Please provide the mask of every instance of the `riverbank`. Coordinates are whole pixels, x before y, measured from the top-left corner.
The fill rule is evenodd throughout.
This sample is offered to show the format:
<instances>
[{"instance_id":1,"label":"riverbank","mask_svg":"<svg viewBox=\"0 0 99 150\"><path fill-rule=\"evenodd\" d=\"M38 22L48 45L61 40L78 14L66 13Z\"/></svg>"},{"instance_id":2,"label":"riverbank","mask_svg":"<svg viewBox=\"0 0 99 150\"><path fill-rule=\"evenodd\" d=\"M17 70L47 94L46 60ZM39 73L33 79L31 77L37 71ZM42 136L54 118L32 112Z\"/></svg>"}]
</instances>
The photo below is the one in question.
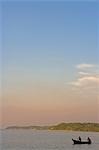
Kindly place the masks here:
<instances>
[{"instance_id":1,"label":"riverbank","mask_svg":"<svg viewBox=\"0 0 99 150\"><path fill-rule=\"evenodd\" d=\"M84 131L95 132L99 132L99 123L60 123L60 124L49 126L10 126L5 129L26 129L41 130L59 130L74 131Z\"/></svg>"}]
</instances>

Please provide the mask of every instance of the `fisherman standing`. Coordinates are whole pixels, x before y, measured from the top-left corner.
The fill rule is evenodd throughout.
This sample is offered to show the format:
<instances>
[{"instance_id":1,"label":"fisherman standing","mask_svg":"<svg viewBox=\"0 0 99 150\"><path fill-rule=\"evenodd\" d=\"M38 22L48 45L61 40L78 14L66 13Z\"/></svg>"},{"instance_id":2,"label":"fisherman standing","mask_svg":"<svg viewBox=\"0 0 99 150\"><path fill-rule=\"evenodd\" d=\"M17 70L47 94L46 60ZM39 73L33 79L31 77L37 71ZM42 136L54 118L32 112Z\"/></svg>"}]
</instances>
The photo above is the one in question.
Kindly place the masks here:
<instances>
[{"instance_id":1,"label":"fisherman standing","mask_svg":"<svg viewBox=\"0 0 99 150\"><path fill-rule=\"evenodd\" d=\"M90 144L91 144L91 140L88 136L88 139L87 139Z\"/></svg>"},{"instance_id":2,"label":"fisherman standing","mask_svg":"<svg viewBox=\"0 0 99 150\"><path fill-rule=\"evenodd\" d=\"M81 137L79 135L79 140L81 143Z\"/></svg>"}]
</instances>

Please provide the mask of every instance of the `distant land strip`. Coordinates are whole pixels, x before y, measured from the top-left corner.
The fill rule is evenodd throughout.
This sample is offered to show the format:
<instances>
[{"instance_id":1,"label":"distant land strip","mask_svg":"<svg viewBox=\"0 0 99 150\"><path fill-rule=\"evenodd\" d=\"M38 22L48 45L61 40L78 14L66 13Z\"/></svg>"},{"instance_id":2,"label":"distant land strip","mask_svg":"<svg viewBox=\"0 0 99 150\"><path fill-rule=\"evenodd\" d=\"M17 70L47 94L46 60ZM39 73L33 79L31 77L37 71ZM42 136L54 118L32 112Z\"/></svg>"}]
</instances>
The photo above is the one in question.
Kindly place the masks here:
<instances>
[{"instance_id":1,"label":"distant land strip","mask_svg":"<svg viewBox=\"0 0 99 150\"><path fill-rule=\"evenodd\" d=\"M99 123L61 123L57 125L47 126L10 126L4 129L26 129L41 130L59 130L74 131L88 131L95 132L99 132Z\"/></svg>"}]
</instances>

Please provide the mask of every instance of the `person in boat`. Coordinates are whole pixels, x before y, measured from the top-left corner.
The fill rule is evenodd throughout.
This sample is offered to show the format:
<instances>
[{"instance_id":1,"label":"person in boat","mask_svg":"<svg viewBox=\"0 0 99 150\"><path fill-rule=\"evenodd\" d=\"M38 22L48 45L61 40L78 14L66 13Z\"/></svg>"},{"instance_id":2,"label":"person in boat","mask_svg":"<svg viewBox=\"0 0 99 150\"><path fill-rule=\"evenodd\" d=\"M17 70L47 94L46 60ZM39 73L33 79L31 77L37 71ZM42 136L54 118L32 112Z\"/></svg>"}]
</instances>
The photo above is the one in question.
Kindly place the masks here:
<instances>
[{"instance_id":1,"label":"person in boat","mask_svg":"<svg viewBox=\"0 0 99 150\"><path fill-rule=\"evenodd\" d=\"M91 139L88 137L87 139L89 143L91 143Z\"/></svg>"},{"instance_id":2,"label":"person in boat","mask_svg":"<svg viewBox=\"0 0 99 150\"><path fill-rule=\"evenodd\" d=\"M78 138L81 143L81 137L79 135L79 138Z\"/></svg>"}]
</instances>

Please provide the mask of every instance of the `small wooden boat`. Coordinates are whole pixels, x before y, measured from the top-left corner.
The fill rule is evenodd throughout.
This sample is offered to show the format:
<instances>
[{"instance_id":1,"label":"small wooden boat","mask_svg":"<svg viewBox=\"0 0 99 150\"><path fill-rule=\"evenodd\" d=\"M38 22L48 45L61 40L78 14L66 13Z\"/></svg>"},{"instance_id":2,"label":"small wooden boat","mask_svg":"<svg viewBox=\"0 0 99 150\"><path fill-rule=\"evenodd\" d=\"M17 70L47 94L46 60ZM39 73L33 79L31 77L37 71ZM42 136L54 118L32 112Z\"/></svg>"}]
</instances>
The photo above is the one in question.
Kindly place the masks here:
<instances>
[{"instance_id":1,"label":"small wooden boat","mask_svg":"<svg viewBox=\"0 0 99 150\"><path fill-rule=\"evenodd\" d=\"M72 139L72 140L74 143L75 144L91 144L91 141L81 141Z\"/></svg>"}]
</instances>

